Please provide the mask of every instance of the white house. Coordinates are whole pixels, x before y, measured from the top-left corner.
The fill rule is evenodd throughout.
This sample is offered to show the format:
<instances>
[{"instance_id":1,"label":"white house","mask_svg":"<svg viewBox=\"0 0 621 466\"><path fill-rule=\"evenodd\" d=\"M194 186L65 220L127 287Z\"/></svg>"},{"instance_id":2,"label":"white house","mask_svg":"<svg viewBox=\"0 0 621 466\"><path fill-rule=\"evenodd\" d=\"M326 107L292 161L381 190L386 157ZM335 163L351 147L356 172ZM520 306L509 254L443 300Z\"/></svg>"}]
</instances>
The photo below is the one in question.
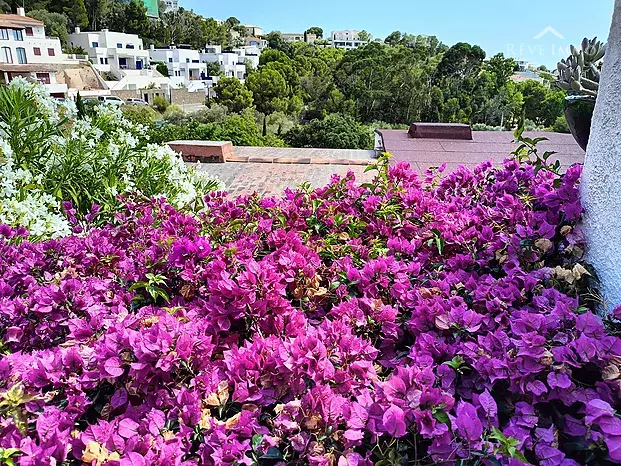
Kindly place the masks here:
<instances>
[{"instance_id":1,"label":"white house","mask_svg":"<svg viewBox=\"0 0 621 466\"><path fill-rule=\"evenodd\" d=\"M0 57L3 63L27 64L32 63L58 63L64 61L60 40L56 38L46 38L44 23L35 19L26 16L23 8L18 8L18 14L0 14L0 42L2 49Z\"/></svg>"},{"instance_id":2,"label":"white house","mask_svg":"<svg viewBox=\"0 0 621 466\"><path fill-rule=\"evenodd\" d=\"M297 42L303 42L304 40L304 33L282 33L281 36L284 41L292 43Z\"/></svg>"},{"instance_id":3,"label":"white house","mask_svg":"<svg viewBox=\"0 0 621 466\"><path fill-rule=\"evenodd\" d=\"M143 43L139 36L131 34L112 32L107 29L94 32L83 32L77 27L74 33L69 35L69 41L72 46L81 47L86 50L96 69L101 72L110 72L118 78L123 77L119 70L141 70L148 67L149 61L149 52L144 49Z\"/></svg>"},{"instance_id":4,"label":"white house","mask_svg":"<svg viewBox=\"0 0 621 466\"><path fill-rule=\"evenodd\" d=\"M207 45L204 51L200 52L200 57L201 61L218 63L223 76L230 77L234 77L240 80L245 80L246 68L245 62L247 58L245 55L245 47L233 49L238 51L223 51L220 45ZM251 48L258 52L259 49L256 47ZM257 56L257 64L258 62L258 54Z\"/></svg>"},{"instance_id":5,"label":"white house","mask_svg":"<svg viewBox=\"0 0 621 466\"><path fill-rule=\"evenodd\" d=\"M354 30L344 30L340 31L332 31L331 38L332 46L336 48L347 49L354 49L367 44L369 42L360 40L359 33L360 35L360 31Z\"/></svg>"},{"instance_id":6,"label":"white house","mask_svg":"<svg viewBox=\"0 0 621 466\"><path fill-rule=\"evenodd\" d=\"M179 7L178 2L178 0L164 0L164 2L166 5L166 10L164 11L177 11Z\"/></svg>"},{"instance_id":7,"label":"white house","mask_svg":"<svg viewBox=\"0 0 621 466\"><path fill-rule=\"evenodd\" d=\"M207 65L201 60L201 56L198 50L193 50L188 47L180 45L179 47L172 46L155 48L153 45L148 51L150 62L162 62L166 64L168 68L168 77L181 77L188 81L202 80L206 80L207 76Z\"/></svg>"},{"instance_id":8,"label":"white house","mask_svg":"<svg viewBox=\"0 0 621 466\"><path fill-rule=\"evenodd\" d=\"M258 37L263 35L263 29L260 27L252 25L244 25L247 31L249 37Z\"/></svg>"},{"instance_id":9,"label":"white house","mask_svg":"<svg viewBox=\"0 0 621 466\"><path fill-rule=\"evenodd\" d=\"M0 82L8 83L17 76L37 81L45 85L51 94L60 97L64 97L79 90L97 92L105 89L105 85L98 77L87 62L87 57L70 57L63 54L60 39L53 37L46 37L44 23L26 16L23 8L17 8L17 14L0 14Z\"/></svg>"},{"instance_id":10,"label":"white house","mask_svg":"<svg viewBox=\"0 0 621 466\"><path fill-rule=\"evenodd\" d=\"M259 37L253 36L250 36L246 37L245 42L246 46L249 46L256 47L260 50L261 50L265 49L268 45L266 40Z\"/></svg>"}]
</instances>

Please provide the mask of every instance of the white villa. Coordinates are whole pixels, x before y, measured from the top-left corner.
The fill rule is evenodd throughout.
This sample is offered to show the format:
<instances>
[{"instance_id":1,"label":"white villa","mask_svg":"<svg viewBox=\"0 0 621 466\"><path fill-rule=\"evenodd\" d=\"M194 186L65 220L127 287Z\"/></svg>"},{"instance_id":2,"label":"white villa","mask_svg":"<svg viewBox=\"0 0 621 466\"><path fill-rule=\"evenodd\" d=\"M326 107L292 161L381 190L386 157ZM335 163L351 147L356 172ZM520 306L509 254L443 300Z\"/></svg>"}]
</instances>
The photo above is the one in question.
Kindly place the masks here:
<instances>
[{"instance_id":1,"label":"white villa","mask_svg":"<svg viewBox=\"0 0 621 466\"><path fill-rule=\"evenodd\" d=\"M223 51L220 45L206 45L205 50L200 53L201 61L208 62L214 62L219 64L223 76L236 78L243 81L246 76L246 63L252 64L253 68L258 67L261 50L258 46L246 46L232 49L231 51Z\"/></svg>"},{"instance_id":2,"label":"white villa","mask_svg":"<svg viewBox=\"0 0 621 466\"><path fill-rule=\"evenodd\" d=\"M354 30L344 30L340 31L332 31L331 38L332 46L336 48L347 49L354 49L367 44L369 42L360 40L359 33L360 35L360 31Z\"/></svg>"},{"instance_id":3,"label":"white villa","mask_svg":"<svg viewBox=\"0 0 621 466\"><path fill-rule=\"evenodd\" d=\"M148 50L150 62L162 62L166 64L168 68L168 76L176 78L181 77L188 81L203 80L207 79L207 66L201 59L199 51L193 50L188 47L180 45L179 47L174 46L162 47L157 48L153 46Z\"/></svg>"},{"instance_id":4,"label":"white villa","mask_svg":"<svg viewBox=\"0 0 621 466\"><path fill-rule=\"evenodd\" d=\"M89 58L93 61L95 68L102 72L110 72L120 78L120 70L142 70L149 66L149 52L144 49L142 40L138 35L115 32L105 29L93 32L83 32L77 27L74 33L69 35L69 42L72 46L81 47L87 51Z\"/></svg>"},{"instance_id":5,"label":"white villa","mask_svg":"<svg viewBox=\"0 0 621 466\"><path fill-rule=\"evenodd\" d=\"M23 8L17 8L17 14L0 14L0 82L9 83L13 78L20 77L37 81L45 85L52 95L59 97L73 96L79 91L85 95L96 95L106 90L106 86L98 75L92 68L86 56L69 56L63 53L60 40L55 37L46 37L44 23L35 19L26 16Z\"/></svg>"}]
</instances>

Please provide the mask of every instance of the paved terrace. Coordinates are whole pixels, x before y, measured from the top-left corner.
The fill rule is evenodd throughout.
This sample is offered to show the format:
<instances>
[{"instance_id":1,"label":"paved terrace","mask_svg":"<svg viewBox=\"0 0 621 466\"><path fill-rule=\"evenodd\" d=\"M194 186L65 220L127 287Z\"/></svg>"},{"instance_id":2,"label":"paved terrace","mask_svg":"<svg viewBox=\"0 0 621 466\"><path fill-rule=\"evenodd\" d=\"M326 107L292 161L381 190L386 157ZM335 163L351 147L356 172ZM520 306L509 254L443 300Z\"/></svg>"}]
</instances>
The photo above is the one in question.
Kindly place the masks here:
<instances>
[{"instance_id":1,"label":"paved terrace","mask_svg":"<svg viewBox=\"0 0 621 466\"><path fill-rule=\"evenodd\" d=\"M262 195L277 195L287 188L294 188L307 180L314 188L327 184L333 174L345 175L351 170L360 182L371 181L374 172L364 173L366 166L375 162L375 151L358 150L251 147L231 147L223 157L224 163L201 164L200 169L221 177L231 195L258 193ZM495 163L501 163L517 146L513 142L512 132L472 132L472 140L453 140L437 138L412 138L406 130L378 130L378 147L393 154L392 163L407 161L417 172L422 173L430 167L447 163L446 171L451 171L461 165L471 168L484 161L491 160ZM526 137L548 137L548 141L541 142L538 146L542 153L546 151L558 152L551 158L560 160L564 168L584 161L584 153L570 134L527 132ZM182 150L187 161L186 153Z\"/></svg>"}]
</instances>

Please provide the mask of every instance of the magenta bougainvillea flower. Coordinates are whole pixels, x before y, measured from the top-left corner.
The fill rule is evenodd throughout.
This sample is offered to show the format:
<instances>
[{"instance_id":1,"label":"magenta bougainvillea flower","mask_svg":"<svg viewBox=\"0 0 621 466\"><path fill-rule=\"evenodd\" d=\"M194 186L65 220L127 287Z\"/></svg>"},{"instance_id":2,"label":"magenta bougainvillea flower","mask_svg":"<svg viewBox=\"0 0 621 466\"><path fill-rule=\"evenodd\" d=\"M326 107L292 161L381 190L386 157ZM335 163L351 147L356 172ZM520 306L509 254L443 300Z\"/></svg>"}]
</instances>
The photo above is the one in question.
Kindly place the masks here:
<instances>
[{"instance_id":1,"label":"magenta bougainvillea flower","mask_svg":"<svg viewBox=\"0 0 621 466\"><path fill-rule=\"evenodd\" d=\"M621 340L614 335L615 314L604 320L594 313L589 267L582 263L583 240L576 226L582 212L578 196L580 167L571 167L563 177L511 160L496 169L487 162L472 171L462 168L439 179L431 172L421 179L403 164L382 168L374 182L360 187L351 174L317 190L286 191L282 198L208 196L206 210L198 217L179 212L162 200L131 203L109 224L99 222L97 209L81 220L68 204L64 206L76 235L38 243L29 243L26 231L0 226L0 454L19 465L274 465L359 466L408 464L561 465L621 463L620 389L621 385Z\"/></svg>"}]
</instances>

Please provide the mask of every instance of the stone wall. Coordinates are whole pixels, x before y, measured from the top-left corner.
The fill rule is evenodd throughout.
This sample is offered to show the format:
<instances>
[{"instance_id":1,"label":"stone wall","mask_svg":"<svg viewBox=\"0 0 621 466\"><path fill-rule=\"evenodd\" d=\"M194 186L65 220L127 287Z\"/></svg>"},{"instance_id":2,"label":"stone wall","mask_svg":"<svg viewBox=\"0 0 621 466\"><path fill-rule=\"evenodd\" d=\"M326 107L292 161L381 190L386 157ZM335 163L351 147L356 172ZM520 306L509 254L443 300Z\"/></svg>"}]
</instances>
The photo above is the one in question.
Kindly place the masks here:
<instances>
[{"instance_id":1,"label":"stone wall","mask_svg":"<svg viewBox=\"0 0 621 466\"><path fill-rule=\"evenodd\" d=\"M178 105L182 106L186 104L204 104L206 97L204 91L190 92L184 88L178 89L171 89L171 102Z\"/></svg>"},{"instance_id":2,"label":"stone wall","mask_svg":"<svg viewBox=\"0 0 621 466\"><path fill-rule=\"evenodd\" d=\"M165 90L159 89L115 90L111 90L111 94L125 100L129 98L141 98L152 104L154 96L161 96L166 98L172 103L181 106L191 104L205 104L205 95L204 91L190 92L184 88L179 89L171 89L170 92Z\"/></svg>"},{"instance_id":3,"label":"stone wall","mask_svg":"<svg viewBox=\"0 0 621 466\"><path fill-rule=\"evenodd\" d=\"M167 90L157 89L138 89L136 90L111 90L111 94L116 96L124 100L131 98L140 98L145 100L152 104L154 96L159 96L164 97L170 101Z\"/></svg>"}]
</instances>

